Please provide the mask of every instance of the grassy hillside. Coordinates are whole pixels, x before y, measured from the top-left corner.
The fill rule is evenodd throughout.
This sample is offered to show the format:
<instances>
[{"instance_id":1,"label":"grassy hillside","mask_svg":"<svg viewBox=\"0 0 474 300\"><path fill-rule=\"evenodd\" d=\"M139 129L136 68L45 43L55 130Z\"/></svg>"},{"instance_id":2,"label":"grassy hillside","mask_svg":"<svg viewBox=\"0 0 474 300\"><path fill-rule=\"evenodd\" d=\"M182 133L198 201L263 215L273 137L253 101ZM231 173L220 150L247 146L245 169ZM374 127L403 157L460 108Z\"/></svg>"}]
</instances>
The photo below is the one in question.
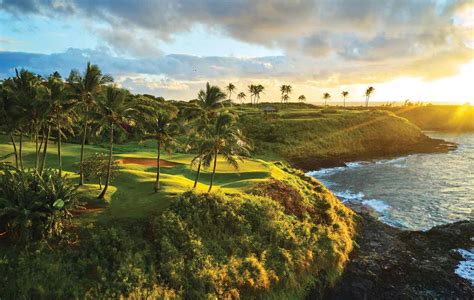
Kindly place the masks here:
<instances>
[{"instance_id":1,"label":"grassy hillside","mask_svg":"<svg viewBox=\"0 0 474 300\"><path fill-rule=\"evenodd\" d=\"M268 114L246 111L241 118L246 133L254 143L255 153L265 158L283 158L298 167L307 170L327 166L337 165L346 161L375 158L383 156L404 154L413 151L428 140L418 127L390 112L375 110L325 109L319 108L295 108L281 110L277 113Z\"/></svg>"},{"instance_id":2,"label":"grassy hillside","mask_svg":"<svg viewBox=\"0 0 474 300\"><path fill-rule=\"evenodd\" d=\"M399 108L390 108L390 111L408 120L424 130L449 131L459 132L470 131L474 131L474 106L446 105L430 105L428 106L411 106Z\"/></svg>"},{"instance_id":3,"label":"grassy hillside","mask_svg":"<svg viewBox=\"0 0 474 300\"><path fill-rule=\"evenodd\" d=\"M220 160L217 169L217 194L196 194L190 191L195 172L189 168L190 155L178 154L164 156L171 166L163 168L163 190L157 194L152 192L155 167L132 164L120 164L120 174L113 182L104 202L95 198L99 192L95 183L89 183L79 190L86 210L76 212L65 240L24 246L11 244L5 235L0 236L0 295L10 298L70 298L137 297L202 299L207 298L303 298L309 288L322 288L333 283L342 271L352 247L352 238L354 234L354 214L318 182L282 164L267 162L257 159L248 159L243 162L240 172L235 172ZM117 145L115 158L154 158L154 144L137 144ZM78 160L79 146L65 143L63 148L65 168L70 179L75 182L76 178L74 163ZM0 156L12 162L11 146L3 136L0 146ZM32 165L34 144L27 142L24 149L26 166ZM48 166L55 166L55 148L53 143L49 149ZM204 172L198 191L204 191L209 180L209 172ZM87 146L87 154L107 150L100 146Z\"/></svg>"}]
</instances>

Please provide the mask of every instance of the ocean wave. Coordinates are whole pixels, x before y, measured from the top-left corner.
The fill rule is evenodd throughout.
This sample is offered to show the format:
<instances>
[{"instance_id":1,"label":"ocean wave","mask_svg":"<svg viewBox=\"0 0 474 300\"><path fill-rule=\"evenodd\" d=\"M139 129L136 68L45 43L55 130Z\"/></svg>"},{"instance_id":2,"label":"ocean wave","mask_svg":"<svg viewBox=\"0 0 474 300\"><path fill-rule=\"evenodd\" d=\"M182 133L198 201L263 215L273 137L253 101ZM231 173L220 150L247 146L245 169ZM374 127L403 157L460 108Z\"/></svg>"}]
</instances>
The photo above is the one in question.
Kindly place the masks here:
<instances>
[{"instance_id":1,"label":"ocean wave","mask_svg":"<svg viewBox=\"0 0 474 300\"><path fill-rule=\"evenodd\" d=\"M349 190L345 190L347 191L337 192L333 193L342 200L344 201L353 200L362 201L363 197L365 196L362 192L358 192L356 193Z\"/></svg>"},{"instance_id":2,"label":"ocean wave","mask_svg":"<svg viewBox=\"0 0 474 300\"><path fill-rule=\"evenodd\" d=\"M345 163L348 168L356 168L361 167L368 164L370 162L361 161L357 161L355 162L349 162Z\"/></svg>"},{"instance_id":3,"label":"ocean wave","mask_svg":"<svg viewBox=\"0 0 474 300\"><path fill-rule=\"evenodd\" d=\"M379 160L375 162L376 165L387 164L397 164L403 162L407 159L408 156L403 156L405 157L400 157L392 159L389 159Z\"/></svg>"},{"instance_id":4,"label":"ocean wave","mask_svg":"<svg viewBox=\"0 0 474 300\"><path fill-rule=\"evenodd\" d=\"M363 204L368 206L375 210L376 212L381 213L391 208L391 206L390 206L383 201L381 200L373 199L369 199L371 200L363 200L362 203Z\"/></svg>"},{"instance_id":5,"label":"ocean wave","mask_svg":"<svg viewBox=\"0 0 474 300\"><path fill-rule=\"evenodd\" d=\"M342 171L347 168L345 167L336 167L332 168L325 168L315 171L310 171L305 174L308 176L315 177L331 175L332 174Z\"/></svg>"},{"instance_id":6,"label":"ocean wave","mask_svg":"<svg viewBox=\"0 0 474 300\"><path fill-rule=\"evenodd\" d=\"M458 251L464 259L463 261L460 261L456 269L455 268L455 273L459 276L470 281L472 286L474 286L474 249L469 250L461 249L456 250Z\"/></svg>"}]
</instances>

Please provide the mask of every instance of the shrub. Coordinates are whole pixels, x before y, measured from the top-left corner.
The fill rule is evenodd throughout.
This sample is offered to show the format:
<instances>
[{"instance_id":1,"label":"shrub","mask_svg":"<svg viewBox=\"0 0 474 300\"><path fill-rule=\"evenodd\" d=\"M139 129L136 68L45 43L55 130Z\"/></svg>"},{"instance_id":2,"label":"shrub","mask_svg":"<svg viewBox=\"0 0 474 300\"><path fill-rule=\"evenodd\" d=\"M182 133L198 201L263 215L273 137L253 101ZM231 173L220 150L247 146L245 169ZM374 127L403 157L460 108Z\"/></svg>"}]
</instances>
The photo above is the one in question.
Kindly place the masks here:
<instances>
[{"instance_id":1,"label":"shrub","mask_svg":"<svg viewBox=\"0 0 474 300\"><path fill-rule=\"evenodd\" d=\"M127 230L123 229L119 224L115 223L112 228L90 227L80 233L80 240L73 243L64 242L58 243L50 243L40 242L31 244L27 247L21 246L0 248L0 295L6 299L169 299L177 296L174 291L160 285L155 269L154 255L150 248L144 243L138 226L133 226Z\"/></svg>"},{"instance_id":2,"label":"shrub","mask_svg":"<svg viewBox=\"0 0 474 300\"><path fill-rule=\"evenodd\" d=\"M335 279L322 274L339 274L352 246L346 223L339 222L343 230L318 224L306 218L299 219L291 214L285 213L289 208L267 197L246 194L229 196L216 194L195 194L188 192L172 203L170 207L161 215L154 218L151 223L151 230L157 257L159 273L166 284L175 290L182 290L184 298L196 299L213 298L259 298L264 295L285 298L303 297L308 286L317 281L324 287ZM307 206L316 212L317 208L310 201Z\"/></svg>"},{"instance_id":3,"label":"shrub","mask_svg":"<svg viewBox=\"0 0 474 300\"><path fill-rule=\"evenodd\" d=\"M1 168L0 179L0 227L7 232L9 236L20 241L25 241L38 240L47 237L60 237L62 233L66 221L72 216L69 211L77 205L76 189L69 183L65 177L61 177L55 170L47 169L41 176L35 171L22 171L12 167Z\"/></svg>"},{"instance_id":4,"label":"shrub","mask_svg":"<svg viewBox=\"0 0 474 300\"><path fill-rule=\"evenodd\" d=\"M97 180L99 184L99 189L102 189L102 179L106 177L107 173L108 165L108 156L102 153L94 153L93 155L85 158L83 162L83 170L85 179L89 181L92 180ZM112 164L110 176L110 182L119 175L119 167L117 161L112 161Z\"/></svg>"}]
</instances>

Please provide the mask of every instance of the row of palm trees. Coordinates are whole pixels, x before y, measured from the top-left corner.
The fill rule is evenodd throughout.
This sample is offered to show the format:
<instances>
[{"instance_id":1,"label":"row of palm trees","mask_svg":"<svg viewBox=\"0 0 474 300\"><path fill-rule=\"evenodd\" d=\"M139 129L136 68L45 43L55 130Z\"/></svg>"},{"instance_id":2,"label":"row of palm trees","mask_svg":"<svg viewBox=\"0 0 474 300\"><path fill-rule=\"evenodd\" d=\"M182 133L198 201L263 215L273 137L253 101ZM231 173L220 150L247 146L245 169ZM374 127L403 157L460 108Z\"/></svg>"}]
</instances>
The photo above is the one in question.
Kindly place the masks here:
<instances>
[{"instance_id":1,"label":"row of palm trees","mask_svg":"<svg viewBox=\"0 0 474 300\"><path fill-rule=\"evenodd\" d=\"M251 96L250 99L251 104L255 104L259 102L260 98L260 94L264 92L264 88L261 84L257 85L248 85L248 90ZM292 85L280 85L281 99L281 103L288 103L290 99L290 95L292 92ZM370 97L376 89L371 86L366 89L365 94L365 106L368 107ZM228 99L232 101L232 94L236 89L236 87L233 83L229 83L225 88L228 93ZM237 98L242 104L246 98L246 94L243 92L237 93ZM328 92L323 94L324 105L327 105L331 98L331 96ZM343 106L346 107L346 99L349 95L349 91L342 91L343 102ZM299 102L306 102L306 98L305 95L301 95L297 98Z\"/></svg>"},{"instance_id":2,"label":"row of palm trees","mask_svg":"<svg viewBox=\"0 0 474 300\"><path fill-rule=\"evenodd\" d=\"M194 187L196 187L202 167L214 166L208 191L211 191L214 181L218 155L222 155L227 162L237 168L239 159L249 152L248 145L237 125L237 115L230 110L226 104L226 95L217 87L207 84L206 89L199 92L197 100L192 102L180 115L177 106L163 100L143 95L134 95L113 85L113 78L101 71L97 65L88 63L84 72L72 71L66 81L56 72L44 78L26 70L16 70L16 75L0 82L0 119L6 120L0 124L0 129L9 135L15 157L15 166L23 171L23 141L26 136L35 142L35 160L33 168L34 172L42 173L46 169L48 144L54 136L57 144L58 173L62 173L61 141L66 137L80 137L79 178L79 185L84 185L84 173L83 166L85 145L90 134L108 133L108 168L104 187L98 197L103 199L109 186L113 154L114 137L117 130L129 133L133 130L143 138L153 137L157 143L157 167L154 188L155 193L160 189L160 153L177 145L177 135L185 133L190 137L186 142L186 148L197 153L192 161L192 165L198 165Z\"/></svg>"}]
</instances>

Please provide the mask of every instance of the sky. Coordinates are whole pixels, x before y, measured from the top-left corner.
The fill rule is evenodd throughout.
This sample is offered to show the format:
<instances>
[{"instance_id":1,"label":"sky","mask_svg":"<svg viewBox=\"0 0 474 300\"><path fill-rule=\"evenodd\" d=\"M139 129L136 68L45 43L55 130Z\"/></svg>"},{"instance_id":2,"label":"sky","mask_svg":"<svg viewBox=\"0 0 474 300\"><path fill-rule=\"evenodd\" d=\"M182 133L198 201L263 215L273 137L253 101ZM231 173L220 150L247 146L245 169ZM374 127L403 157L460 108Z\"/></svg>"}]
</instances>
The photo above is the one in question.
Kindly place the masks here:
<instances>
[{"instance_id":1,"label":"sky","mask_svg":"<svg viewBox=\"0 0 474 300\"><path fill-rule=\"evenodd\" d=\"M178 100L192 100L207 82L223 87L232 81L239 91L247 92L248 84L261 84L266 86L262 101L280 101L279 85L286 84L294 86L291 98L294 102L303 93L310 103L322 103L322 95L326 92L331 94L333 104L341 101L341 91L349 91L349 102L364 102L364 91L370 85L376 89L371 101L377 102L410 101L430 103L474 103L474 93L471 86L474 81L474 0L384 0L292 0L169 0L0 0L0 79L12 76L15 68L25 68L45 76L58 70L65 77L73 69L83 70L88 61L99 65L103 72L113 76L117 85L130 89L133 93L146 93Z\"/></svg>"}]
</instances>

